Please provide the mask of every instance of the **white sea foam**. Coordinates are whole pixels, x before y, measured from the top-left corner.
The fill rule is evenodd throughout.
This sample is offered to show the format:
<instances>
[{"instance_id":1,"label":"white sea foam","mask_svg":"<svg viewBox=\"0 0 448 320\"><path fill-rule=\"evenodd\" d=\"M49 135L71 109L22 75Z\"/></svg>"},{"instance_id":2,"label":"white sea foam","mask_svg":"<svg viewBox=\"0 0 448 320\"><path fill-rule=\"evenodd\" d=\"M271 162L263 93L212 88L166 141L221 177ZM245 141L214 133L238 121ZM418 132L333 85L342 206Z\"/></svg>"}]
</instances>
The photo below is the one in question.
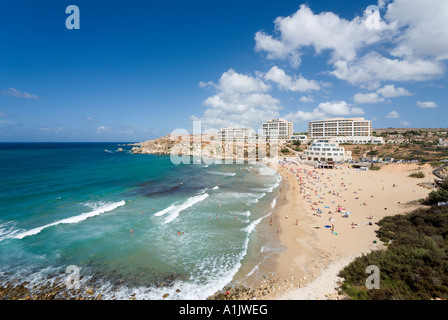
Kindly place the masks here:
<instances>
[{"instance_id":1,"label":"white sea foam","mask_svg":"<svg viewBox=\"0 0 448 320\"><path fill-rule=\"evenodd\" d=\"M259 174L262 175L273 175L277 174L277 171L276 171L272 169L267 166L264 165L259 168Z\"/></svg>"},{"instance_id":2,"label":"white sea foam","mask_svg":"<svg viewBox=\"0 0 448 320\"><path fill-rule=\"evenodd\" d=\"M220 188L217 186L213 187L212 189L216 190Z\"/></svg>"},{"instance_id":3,"label":"white sea foam","mask_svg":"<svg viewBox=\"0 0 448 320\"><path fill-rule=\"evenodd\" d=\"M265 193L253 192L252 193L248 192L225 192L214 195L215 200L216 199L221 200L229 199L233 201L236 200L249 201L249 202L261 199L263 197L266 195Z\"/></svg>"},{"instance_id":4,"label":"white sea foam","mask_svg":"<svg viewBox=\"0 0 448 320\"><path fill-rule=\"evenodd\" d=\"M241 212L232 212L235 214L244 216L248 217L252 214L251 213L248 209L247 211Z\"/></svg>"},{"instance_id":5,"label":"white sea foam","mask_svg":"<svg viewBox=\"0 0 448 320\"><path fill-rule=\"evenodd\" d=\"M258 269L261 264L261 262L257 264L246 276L247 277L251 276L257 269L258 271Z\"/></svg>"},{"instance_id":6,"label":"white sea foam","mask_svg":"<svg viewBox=\"0 0 448 320\"><path fill-rule=\"evenodd\" d=\"M249 236L258 224L264 217L261 217L253 221L246 227L241 230L244 231L248 233Z\"/></svg>"},{"instance_id":7,"label":"white sea foam","mask_svg":"<svg viewBox=\"0 0 448 320\"><path fill-rule=\"evenodd\" d=\"M39 233L43 230L49 227L54 226L61 224L75 224L79 222L83 221L87 219L101 214L107 212L114 210L117 208L125 205L125 201L124 200L117 202L110 202L106 203L102 202L90 204L85 204L93 209L93 210L89 212L83 213L79 215L64 219L39 227L26 231L21 232L17 234L17 233L8 238L22 239L28 236L35 235Z\"/></svg>"},{"instance_id":8,"label":"white sea foam","mask_svg":"<svg viewBox=\"0 0 448 320\"><path fill-rule=\"evenodd\" d=\"M8 222L4 222L0 223L0 241L4 240L5 239L14 237L17 234L23 231L19 229L16 229L16 223L11 221L6 221Z\"/></svg>"},{"instance_id":9,"label":"white sea foam","mask_svg":"<svg viewBox=\"0 0 448 320\"><path fill-rule=\"evenodd\" d=\"M154 214L156 216L161 216L174 209L176 206L177 205L173 204L163 210L160 211Z\"/></svg>"},{"instance_id":10,"label":"white sea foam","mask_svg":"<svg viewBox=\"0 0 448 320\"><path fill-rule=\"evenodd\" d=\"M180 204L173 204L167 208L163 210L156 213L155 215L157 216L161 216L166 214L169 213L168 217L164 220L165 224L169 223L178 217L179 213L195 204L204 200L209 196L207 193L204 193L199 195L188 198L187 200Z\"/></svg>"},{"instance_id":11,"label":"white sea foam","mask_svg":"<svg viewBox=\"0 0 448 320\"><path fill-rule=\"evenodd\" d=\"M271 204L271 208L274 209L276 205L277 198L278 197L274 198Z\"/></svg>"},{"instance_id":12,"label":"white sea foam","mask_svg":"<svg viewBox=\"0 0 448 320\"><path fill-rule=\"evenodd\" d=\"M209 174L219 175L226 176L234 176L237 174L235 173L222 172L214 171L208 171Z\"/></svg>"}]
</instances>

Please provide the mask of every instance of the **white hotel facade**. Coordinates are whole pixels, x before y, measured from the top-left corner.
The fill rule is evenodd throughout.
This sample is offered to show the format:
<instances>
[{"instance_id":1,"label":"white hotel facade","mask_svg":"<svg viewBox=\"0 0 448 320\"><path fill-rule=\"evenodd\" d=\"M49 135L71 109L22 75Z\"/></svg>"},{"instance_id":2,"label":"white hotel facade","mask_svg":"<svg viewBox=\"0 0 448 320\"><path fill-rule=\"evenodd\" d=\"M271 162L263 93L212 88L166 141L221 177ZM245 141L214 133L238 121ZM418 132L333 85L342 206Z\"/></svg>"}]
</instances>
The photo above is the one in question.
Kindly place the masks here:
<instances>
[{"instance_id":1,"label":"white hotel facade","mask_svg":"<svg viewBox=\"0 0 448 320\"><path fill-rule=\"evenodd\" d=\"M240 142L249 140L255 138L254 132L252 128L233 127L230 127L226 128L221 128L217 135L218 142L219 141L227 141L225 142L235 141Z\"/></svg>"},{"instance_id":2,"label":"white hotel facade","mask_svg":"<svg viewBox=\"0 0 448 320\"><path fill-rule=\"evenodd\" d=\"M332 139L333 142L338 143L343 143L366 144L364 143L381 144L384 142L382 137L372 137L372 122L363 118L333 118L330 119L314 121L310 121L308 125L308 135L309 139Z\"/></svg>"},{"instance_id":3,"label":"white hotel facade","mask_svg":"<svg viewBox=\"0 0 448 320\"><path fill-rule=\"evenodd\" d=\"M315 139L311 144L303 153L303 158L307 160L314 161L322 161L320 162L334 161L339 162L352 160L352 156L350 151L345 151L344 148L339 146L337 142L336 142L331 139Z\"/></svg>"},{"instance_id":4,"label":"white hotel facade","mask_svg":"<svg viewBox=\"0 0 448 320\"><path fill-rule=\"evenodd\" d=\"M278 141L282 142L290 139L293 134L293 123L282 119L272 119L262 124L262 137L268 141Z\"/></svg>"}]
</instances>

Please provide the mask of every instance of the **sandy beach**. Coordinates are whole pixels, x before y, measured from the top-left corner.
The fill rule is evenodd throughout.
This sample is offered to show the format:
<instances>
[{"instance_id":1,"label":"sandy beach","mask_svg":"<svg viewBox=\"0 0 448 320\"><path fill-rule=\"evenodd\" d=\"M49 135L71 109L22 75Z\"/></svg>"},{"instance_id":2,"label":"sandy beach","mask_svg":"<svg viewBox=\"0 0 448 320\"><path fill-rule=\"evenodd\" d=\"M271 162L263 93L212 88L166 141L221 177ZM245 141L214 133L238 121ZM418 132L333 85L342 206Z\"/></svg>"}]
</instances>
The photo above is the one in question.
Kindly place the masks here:
<instances>
[{"instance_id":1,"label":"sandy beach","mask_svg":"<svg viewBox=\"0 0 448 320\"><path fill-rule=\"evenodd\" d=\"M289 299L339 299L336 288L340 279L336 276L340 270L357 256L385 247L377 237L375 231L379 228L376 223L386 216L410 212L419 206L415 200L426 197L431 190L416 184L433 180L432 169L428 164L420 168L415 164L388 164L378 171L361 171L344 165L334 169L315 169L309 165L284 162L279 167L278 171L283 177L276 208L271 221L266 219L272 233L278 235L281 243L288 249L280 253L276 262L274 275L277 280L274 285L259 298L288 300ZM416 170L425 172L425 178L418 179L407 176Z\"/></svg>"}]
</instances>

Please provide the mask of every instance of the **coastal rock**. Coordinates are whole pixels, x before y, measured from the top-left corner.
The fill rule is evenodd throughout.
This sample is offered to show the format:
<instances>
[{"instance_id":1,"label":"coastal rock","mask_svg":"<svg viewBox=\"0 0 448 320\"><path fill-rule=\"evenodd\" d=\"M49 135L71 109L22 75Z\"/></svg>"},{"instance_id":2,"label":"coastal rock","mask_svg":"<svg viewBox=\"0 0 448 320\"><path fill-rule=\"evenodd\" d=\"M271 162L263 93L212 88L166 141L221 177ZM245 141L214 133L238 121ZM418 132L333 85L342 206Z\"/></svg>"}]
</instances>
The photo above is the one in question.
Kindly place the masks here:
<instances>
[{"instance_id":1,"label":"coastal rock","mask_svg":"<svg viewBox=\"0 0 448 320\"><path fill-rule=\"evenodd\" d=\"M90 296L94 295L94 290L90 289L88 289L87 291L86 289L86 294L90 295Z\"/></svg>"}]
</instances>

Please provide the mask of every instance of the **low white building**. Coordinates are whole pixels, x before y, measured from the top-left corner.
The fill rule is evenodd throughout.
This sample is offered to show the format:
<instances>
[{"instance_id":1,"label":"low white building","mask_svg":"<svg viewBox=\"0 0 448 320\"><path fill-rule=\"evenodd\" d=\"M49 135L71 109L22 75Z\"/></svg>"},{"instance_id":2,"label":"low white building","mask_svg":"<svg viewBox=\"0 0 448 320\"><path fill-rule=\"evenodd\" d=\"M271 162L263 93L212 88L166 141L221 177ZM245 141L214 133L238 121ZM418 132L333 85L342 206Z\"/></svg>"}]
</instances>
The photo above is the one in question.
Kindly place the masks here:
<instances>
[{"instance_id":1,"label":"low white building","mask_svg":"<svg viewBox=\"0 0 448 320\"><path fill-rule=\"evenodd\" d=\"M365 136L342 136L340 137L333 137L331 138L334 142L339 143L364 144L381 144L385 143L383 137Z\"/></svg>"},{"instance_id":2,"label":"low white building","mask_svg":"<svg viewBox=\"0 0 448 320\"><path fill-rule=\"evenodd\" d=\"M352 160L351 151L345 151L344 147L339 146L339 144L331 139L318 139L313 141L309 147L303 152L303 156L306 160L326 162L329 161L334 161L338 162L343 161L348 161Z\"/></svg>"},{"instance_id":3,"label":"low white building","mask_svg":"<svg viewBox=\"0 0 448 320\"><path fill-rule=\"evenodd\" d=\"M304 144L309 142L309 140L307 136L308 135L292 135L289 140L292 142L295 141L299 141Z\"/></svg>"},{"instance_id":4,"label":"low white building","mask_svg":"<svg viewBox=\"0 0 448 320\"><path fill-rule=\"evenodd\" d=\"M439 140L439 146L446 147L448 147L448 139L444 139L442 138L440 139Z\"/></svg>"}]
</instances>

